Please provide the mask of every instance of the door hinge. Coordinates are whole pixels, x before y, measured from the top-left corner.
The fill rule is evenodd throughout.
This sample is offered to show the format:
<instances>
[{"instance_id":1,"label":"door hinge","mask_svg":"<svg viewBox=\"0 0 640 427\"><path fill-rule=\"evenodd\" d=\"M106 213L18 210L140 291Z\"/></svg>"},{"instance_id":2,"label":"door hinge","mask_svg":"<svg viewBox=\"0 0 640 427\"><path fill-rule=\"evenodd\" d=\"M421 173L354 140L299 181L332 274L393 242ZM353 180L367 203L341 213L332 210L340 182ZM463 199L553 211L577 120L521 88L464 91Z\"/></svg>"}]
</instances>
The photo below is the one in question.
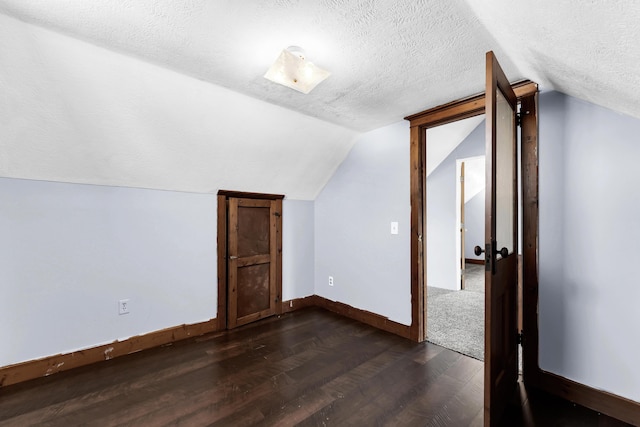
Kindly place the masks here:
<instances>
[{"instance_id":1,"label":"door hinge","mask_svg":"<svg viewBox=\"0 0 640 427\"><path fill-rule=\"evenodd\" d=\"M516 124L521 127L523 122L523 116L531 114L530 111L521 111L517 113L516 114Z\"/></svg>"},{"instance_id":2,"label":"door hinge","mask_svg":"<svg viewBox=\"0 0 640 427\"><path fill-rule=\"evenodd\" d=\"M523 331L520 331L517 335L517 343L522 346L524 339Z\"/></svg>"}]
</instances>

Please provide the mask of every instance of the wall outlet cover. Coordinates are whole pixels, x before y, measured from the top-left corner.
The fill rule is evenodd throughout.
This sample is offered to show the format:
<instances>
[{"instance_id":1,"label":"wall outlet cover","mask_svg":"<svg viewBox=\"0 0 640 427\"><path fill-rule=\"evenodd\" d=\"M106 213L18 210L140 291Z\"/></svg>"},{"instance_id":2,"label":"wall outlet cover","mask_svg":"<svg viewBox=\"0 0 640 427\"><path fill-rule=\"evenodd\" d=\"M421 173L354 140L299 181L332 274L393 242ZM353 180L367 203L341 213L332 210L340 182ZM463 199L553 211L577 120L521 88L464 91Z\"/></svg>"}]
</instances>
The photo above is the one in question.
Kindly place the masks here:
<instances>
[{"instance_id":1,"label":"wall outlet cover","mask_svg":"<svg viewBox=\"0 0 640 427\"><path fill-rule=\"evenodd\" d=\"M118 314L120 315L129 314L130 312L130 303L129 299L123 299L118 301Z\"/></svg>"}]
</instances>

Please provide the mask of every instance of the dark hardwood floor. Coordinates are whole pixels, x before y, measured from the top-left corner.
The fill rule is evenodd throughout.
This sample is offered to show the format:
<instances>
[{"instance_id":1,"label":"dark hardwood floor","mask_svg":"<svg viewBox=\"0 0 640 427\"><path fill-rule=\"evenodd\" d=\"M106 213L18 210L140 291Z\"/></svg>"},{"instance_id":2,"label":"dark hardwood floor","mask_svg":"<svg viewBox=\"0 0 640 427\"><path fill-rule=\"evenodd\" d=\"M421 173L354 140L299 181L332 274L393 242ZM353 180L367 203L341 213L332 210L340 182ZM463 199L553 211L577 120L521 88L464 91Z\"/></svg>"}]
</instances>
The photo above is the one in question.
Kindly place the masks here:
<instances>
[{"instance_id":1,"label":"dark hardwood floor","mask_svg":"<svg viewBox=\"0 0 640 427\"><path fill-rule=\"evenodd\" d=\"M137 426L182 425L189 426L295 425L308 426L482 426L483 363L429 343L418 344L320 309L311 308L252 324L228 333L207 335L21 384L0 388L0 426L132 425ZM528 392L522 386L519 397L510 408L504 424L510 426L618 426L627 425L547 395Z\"/></svg>"}]
</instances>

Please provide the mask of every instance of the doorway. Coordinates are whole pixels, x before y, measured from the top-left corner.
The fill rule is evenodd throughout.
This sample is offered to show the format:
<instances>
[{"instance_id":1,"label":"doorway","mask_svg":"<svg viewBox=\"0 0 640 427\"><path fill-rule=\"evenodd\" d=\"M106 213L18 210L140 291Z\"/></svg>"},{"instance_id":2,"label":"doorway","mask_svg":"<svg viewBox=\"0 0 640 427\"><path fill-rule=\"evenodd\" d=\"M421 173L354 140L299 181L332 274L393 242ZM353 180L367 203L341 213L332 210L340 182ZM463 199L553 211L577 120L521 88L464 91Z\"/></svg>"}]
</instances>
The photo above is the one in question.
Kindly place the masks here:
<instances>
[{"instance_id":1,"label":"doorway","mask_svg":"<svg viewBox=\"0 0 640 427\"><path fill-rule=\"evenodd\" d=\"M427 199L426 214L426 236L423 247L427 254L424 273L426 281L427 303L426 329L428 341L480 360L484 360L484 257L477 257L473 252L473 246L484 243L485 213L485 126L484 113L476 116L426 129L426 157L427 172L424 185Z\"/></svg>"},{"instance_id":2,"label":"doorway","mask_svg":"<svg viewBox=\"0 0 640 427\"><path fill-rule=\"evenodd\" d=\"M281 298L282 288L282 202L283 196L277 195L220 191L218 197L218 315L219 329L232 329L282 312Z\"/></svg>"},{"instance_id":3,"label":"doorway","mask_svg":"<svg viewBox=\"0 0 640 427\"><path fill-rule=\"evenodd\" d=\"M538 361L537 296L537 139L537 84L527 81L510 85L492 51L486 54L486 93L431 109L406 118L410 123L410 150L412 305L411 337L417 341L426 340L427 293L424 265L428 257L422 240L428 240L426 222L427 195L425 186L426 170L426 129L477 115L487 111L487 172L485 246L479 250L485 253L486 296L485 301L485 425L496 425L517 380L517 344L524 341L523 377L526 382L530 375L534 382L539 372ZM524 287L522 308L524 313L523 326L528 335L518 334L514 286L517 282L517 255L514 251L518 242L516 230L518 205L522 208L522 263ZM518 201L516 180L516 122L520 123L521 148L522 196ZM521 106L521 114L515 113L518 102Z\"/></svg>"}]
</instances>

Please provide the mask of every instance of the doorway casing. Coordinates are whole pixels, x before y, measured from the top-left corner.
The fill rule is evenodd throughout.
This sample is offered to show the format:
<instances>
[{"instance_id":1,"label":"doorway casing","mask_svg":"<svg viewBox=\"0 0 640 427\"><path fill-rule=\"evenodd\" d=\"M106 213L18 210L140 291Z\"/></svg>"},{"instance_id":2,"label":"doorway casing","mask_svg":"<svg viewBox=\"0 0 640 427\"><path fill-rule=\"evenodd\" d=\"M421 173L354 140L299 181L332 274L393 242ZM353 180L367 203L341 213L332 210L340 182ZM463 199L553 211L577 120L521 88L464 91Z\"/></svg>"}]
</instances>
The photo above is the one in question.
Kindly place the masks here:
<instances>
[{"instance_id":1,"label":"doorway casing","mask_svg":"<svg viewBox=\"0 0 640 427\"><path fill-rule=\"evenodd\" d=\"M412 321L409 334L413 340L420 342L426 340L426 314L427 300L425 270L426 252L424 248L426 225L426 129L475 116L485 113L485 93L430 109L405 118L410 122L410 187L411 209L411 295ZM537 84L527 80L511 85L521 105L522 117L522 194L521 207L523 215L523 275L525 320L524 327L527 332L527 350L524 355L524 370L526 375L527 366L537 367L538 344L537 339L537 236L538 232L537 201L537 135L538 131L537 116Z\"/></svg>"},{"instance_id":2,"label":"doorway casing","mask_svg":"<svg viewBox=\"0 0 640 427\"><path fill-rule=\"evenodd\" d=\"M274 294L275 302L274 314L279 316L282 312L281 296L282 292L282 203L285 195L254 193L220 190L217 196L217 246L218 260L217 264L218 278L218 290L217 309L218 329L223 330L229 328L228 319L229 314L228 305L228 261L228 229L229 225L228 206L230 198L241 198L259 200L270 200L275 202L276 208L274 214L276 216L274 224L273 237L275 241L274 253L275 267L275 290Z\"/></svg>"}]
</instances>

